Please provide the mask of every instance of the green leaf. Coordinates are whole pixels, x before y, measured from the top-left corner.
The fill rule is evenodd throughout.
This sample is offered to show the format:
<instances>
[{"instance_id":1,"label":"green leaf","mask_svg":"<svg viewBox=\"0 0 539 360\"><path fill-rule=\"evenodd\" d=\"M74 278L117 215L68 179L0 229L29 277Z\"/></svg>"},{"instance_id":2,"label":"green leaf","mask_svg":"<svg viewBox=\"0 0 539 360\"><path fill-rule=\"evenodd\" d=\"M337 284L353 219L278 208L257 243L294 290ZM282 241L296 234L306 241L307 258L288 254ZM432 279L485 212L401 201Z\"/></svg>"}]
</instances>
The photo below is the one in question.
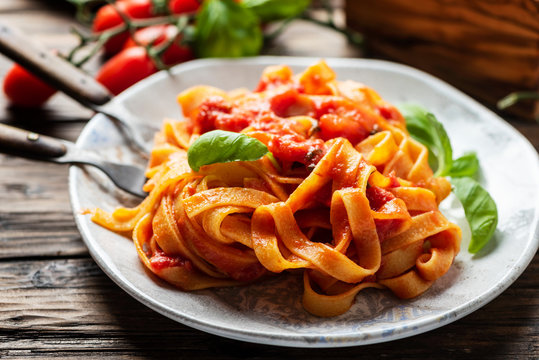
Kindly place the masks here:
<instances>
[{"instance_id":1,"label":"green leaf","mask_svg":"<svg viewBox=\"0 0 539 360\"><path fill-rule=\"evenodd\" d=\"M263 35L260 27L259 20L255 13L249 9L244 7L232 0L205 0L196 18L195 43L195 48L198 57L234 57L251 56L259 54L263 43Z\"/></svg>"},{"instance_id":2,"label":"green leaf","mask_svg":"<svg viewBox=\"0 0 539 360\"><path fill-rule=\"evenodd\" d=\"M466 218L470 226L472 234L472 238L468 248L469 253L476 253L484 247L492 237L496 228L498 221L498 216L496 204L488 192L476 181L469 177L462 177L460 178L452 178L451 182L453 186L453 191L462 204L464 209Z\"/></svg>"},{"instance_id":3,"label":"green leaf","mask_svg":"<svg viewBox=\"0 0 539 360\"><path fill-rule=\"evenodd\" d=\"M452 166L448 174L449 176L454 177L464 177L466 176L471 177L475 176L479 169L479 161L477 157L475 152L468 152L453 161Z\"/></svg>"},{"instance_id":4,"label":"green leaf","mask_svg":"<svg viewBox=\"0 0 539 360\"><path fill-rule=\"evenodd\" d=\"M434 115L417 105L402 105L400 109L406 120L407 129L412 137L426 146L429 151L429 162L435 171L435 176L451 176L451 182L455 194L462 203L466 217L472 232L472 239L468 249L469 253L477 253L491 239L497 226L498 218L496 204L487 191L476 181L472 177L479 171L479 160L474 152L467 153L455 160L452 159L452 149L449 138L442 124L438 122Z\"/></svg>"},{"instance_id":5,"label":"green leaf","mask_svg":"<svg viewBox=\"0 0 539 360\"><path fill-rule=\"evenodd\" d=\"M217 163L222 163L236 161L252 161L257 160L270 153L265 145L257 139L249 137L240 133L218 130L214 130L201 135L189 148L187 153L189 166L195 171L199 170L201 166Z\"/></svg>"},{"instance_id":6,"label":"green leaf","mask_svg":"<svg viewBox=\"0 0 539 360\"><path fill-rule=\"evenodd\" d=\"M418 105L407 104L400 106L400 110L405 118L408 131L413 138L422 143L429 149L429 162L435 173L434 176L444 176L448 174L452 166L452 149L449 138L442 124L438 121L434 115Z\"/></svg>"},{"instance_id":7,"label":"green leaf","mask_svg":"<svg viewBox=\"0 0 539 360\"><path fill-rule=\"evenodd\" d=\"M243 6L251 10L264 22L268 22L278 20L282 20L299 16L310 4L311 0L243 0L242 2Z\"/></svg>"}]
</instances>

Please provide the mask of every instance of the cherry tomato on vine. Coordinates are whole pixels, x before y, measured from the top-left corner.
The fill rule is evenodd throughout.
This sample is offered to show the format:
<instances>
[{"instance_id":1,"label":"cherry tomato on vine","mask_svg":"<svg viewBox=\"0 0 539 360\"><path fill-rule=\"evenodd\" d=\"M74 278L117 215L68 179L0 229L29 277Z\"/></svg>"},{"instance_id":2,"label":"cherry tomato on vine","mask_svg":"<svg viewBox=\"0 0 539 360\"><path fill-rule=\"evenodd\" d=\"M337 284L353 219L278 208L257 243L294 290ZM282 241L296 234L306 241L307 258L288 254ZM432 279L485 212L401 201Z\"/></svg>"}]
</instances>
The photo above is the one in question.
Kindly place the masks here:
<instances>
[{"instance_id":1,"label":"cherry tomato on vine","mask_svg":"<svg viewBox=\"0 0 539 360\"><path fill-rule=\"evenodd\" d=\"M170 11L174 14L180 14L184 13L195 12L199 9L200 5L200 3L196 0L171 0L169 3L169 7Z\"/></svg>"},{"instance_id":2,"label":"cherry tomato on vine","mask_svg":"<svg viewBox=\"0 0 539 360\"><path fill-rule=\"evenodd\" d=\"M120 0L115 3L116 8L110 4L105 5L97 11L92 27L92 31L96 33L104 31L115 27L121 25L124 21L117 9L122 12L130 18L139 19L154 17L152 0ZM106 53L110 55L114 54L121 50L124 44L129 37L128 32L123 32L113 37L106 42L104 46Z\"/></svg>"},{"instance_id":3,"label":"cherry tomato on vine","mask_svg":"<svg viewBox=\"0 0 539 360\"><path fill-rule=\"evenodd\" d=\"M40 106L48 100L57 90L49 86L18 64L14 64L14 66L9 70L4 79L3 89L10 102L16 105L30 107L36 107Z\"/></svg>"},{"instance_id":4,"label":"cherry tomato on vine","mask_svg":"<svg viewBox=\"0 0 539 360\"><path fill-rule=\"evenodd\" d=\"M104 85L110 92L116 95L135 83L149 76L158 70L151 59L148 55L145 48L141 47L132 47L123 50L111 58L105 63L96 76L97 81Z\"/></svg>"},{"instance_id":5,"label":"cherry tomato on vine","mask_svg":"<svg viewBox=\"0 0 539 360\"><path fill-rule=\"evenodd\" d=\"M176 36L176 27L173 25L154 25L136 31L133 38L128 39L124 46L124 49L141 45L147 45L158 46L172 39ZM178 39L175 43L171 44L161 57L162 60L165 65L173 65L193 59L194 56L192 50L187 46L179 44L182 39Z\"/></svg>"}]
</instances>

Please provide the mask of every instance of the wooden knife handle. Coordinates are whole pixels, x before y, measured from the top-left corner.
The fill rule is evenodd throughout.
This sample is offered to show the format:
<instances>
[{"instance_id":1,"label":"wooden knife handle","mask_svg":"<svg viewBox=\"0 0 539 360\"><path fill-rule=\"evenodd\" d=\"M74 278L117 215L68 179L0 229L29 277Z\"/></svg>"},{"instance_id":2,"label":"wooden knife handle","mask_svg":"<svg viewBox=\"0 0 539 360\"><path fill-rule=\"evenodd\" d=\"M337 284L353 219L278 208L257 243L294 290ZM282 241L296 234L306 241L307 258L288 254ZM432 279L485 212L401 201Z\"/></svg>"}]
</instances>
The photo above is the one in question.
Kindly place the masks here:
<instances>
[{"instance_id":1,"label":"wooden knife handle","mask_svg":"<svg viewBox=\"0 0 539 360\"><path fill-rule=\"evenodd\" d=\"M63 144L61 140L13 127L0 123L0 151L8 152L19 156L46 159L46 158L53 159L63 156L67 151L67 147Z\"/></svg>"},{"instance_id":2,"label":"wooden knife handle","mask_svg":"<svg viewBox=\"0 0 539 360\"><path fill-rule=\"evenodd\" d=\"M9 27L4 24L0 24L0 52L7 56L50 85L60 90L84 105L102 105L108 102L112 96L108 90L90 76L67 61L47 51L17 30Z\"/></svg>"}]
</instances>

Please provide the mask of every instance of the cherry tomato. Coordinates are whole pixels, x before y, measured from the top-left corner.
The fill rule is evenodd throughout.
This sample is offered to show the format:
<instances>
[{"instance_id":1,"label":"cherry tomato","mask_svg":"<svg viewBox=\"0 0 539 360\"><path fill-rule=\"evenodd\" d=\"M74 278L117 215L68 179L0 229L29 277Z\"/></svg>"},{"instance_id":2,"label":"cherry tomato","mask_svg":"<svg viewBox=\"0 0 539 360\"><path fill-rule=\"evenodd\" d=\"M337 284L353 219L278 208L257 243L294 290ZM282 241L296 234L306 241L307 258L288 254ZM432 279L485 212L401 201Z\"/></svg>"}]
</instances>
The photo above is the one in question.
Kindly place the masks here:
<instances>
[{"instance_id":1,"label":"cherry tomato","mask_svg":"<svg viewBox=\"0 0 539 360\"><path fill-rule=\"evenodd\" d=\"M96 76L97 81L101 83L112 93L116 95L135 83L143 79L156 72L157 68L143 47L132 47L123 50L114 56L105 63Z\"/></svg>"},{"instance_id":2,"label":"cherry tomato","mask_svg":"<svg viewBox=\"0 0 539 360\"><path fill-rule=\"evenodd\" d=\"M199 1L193 0L171 0L169 4L169 8L172 13L177 14L187 13L191 12L195 12L199 9L200 5Z\"/></svg>"},{"instance_id":3,"label":"cherry tomato","mask_svg":"<svg viewBox=\"0 0 539 360\"><path fill-rule=\"evenodd\" d=\"M176 27L173 25L156 25L154 26L150 26L136 31L133 38L128 39L124 46L124 49L141 45L152 45L157 46L162 44L172 38L176 35ZM193 59L194 55L189 47L178 44L181 40L180 38L176 43L174 43L166 50L161 59L165 65L172 65Z\"/></svg>"},{"instance_id":4,"label":"cherry tomato","mask_svg":"<svg viewBox=\"0 0 539 360\"><path fill-rule=\"evenodd\" d=\"M116 8L109 4L104 6L99 9L93 22L92 29L93 32L101 32L115 27L122 24L124 22L120 14L117 9L129 17L135 19L142 19L154 16L152 9L152 0L120 0L115 3ZM104 46L106 53L110 55L114 54L120 51L129 36L128 32L124 32L109 39Z\"/></svg>"},{"instance_id":5,"label":"cherry tomato","mask_svg":"<svg viewBox=\"0 0 539 360\"><path fill-rule=\"evenodd\" d=\"M4 79L3 88L4 92L11 102L16 105L30 107L36 107L40 106L48 100L56 91L56 90L45 83L16 63L7 73Z\"/></svg>"}]
</instances>

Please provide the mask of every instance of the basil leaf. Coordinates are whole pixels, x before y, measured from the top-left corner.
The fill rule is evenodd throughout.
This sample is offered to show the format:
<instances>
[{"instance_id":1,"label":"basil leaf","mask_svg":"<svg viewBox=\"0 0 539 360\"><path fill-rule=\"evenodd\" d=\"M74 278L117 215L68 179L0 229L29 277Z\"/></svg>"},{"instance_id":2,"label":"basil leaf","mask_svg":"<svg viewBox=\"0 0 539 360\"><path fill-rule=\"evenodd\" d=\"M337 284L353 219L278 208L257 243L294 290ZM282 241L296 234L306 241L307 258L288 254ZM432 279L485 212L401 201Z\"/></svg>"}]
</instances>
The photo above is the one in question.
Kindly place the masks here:
<instances>
[{"instance_id":1,"label":"basil leaf","mask_svg":"<svg viewBox=\"0 0 539 360\"><path fill-rule=\"evenodd\" d=\"M449 138L442 124L438 122L434 115L419 106L407 104L399 107L406 120L407 129L412 137L426 146L429 151L429 162L432 168L436 170L434 176L451 176L451 183L453 187L453 191L462 204L464 209L466 218L472 231L472 238L468 249L469 253L476 253L485 246L494 234L498 220L497 208L495 202L486 190L476 181L472 177L479 171L479 160L474 152L467 153L455 160L452 159L452 149Z\"/></svg>"},{"instance_id":2,"label":"basil leaf","mask_svg":"<svg viewBox=\"0 0 539 360\"><path fill-rule=\"evenodd\" d=\"M257 160L269 153L268 148L261 142L258 139L252 138L240 133L218 130L214 130L201 135L189 148L187 153L189 166L195 171L199 170L201 166L218 163L237 161L252 161Z\"/></svg>"},{"instance_id":3,"label":"basil leaf","mask_svg":"<svg viewBox=\"0 0 539 360\"><path fill-rule=\"evenodd\" d=\"M476 181L469 177L463 177L461 178L452 178L451 181L453 188L455 194L462 204L464 209L466 218L471 228L472 236L468 249L469 253L476 253L486 245L493 235L498 222L498 216L496 204L487 191Z\"/></svg>"},{"instance_id":4,"label":"basil leaf","mask_svg":"<svg viewBox=\"0 0 539 360\"><path fill-rule=\"evenodd\" d=\"M250 56L259 54L263 41L263 37L258 18L250 9L244 7L232 0L206 0L197 15L196 21L195 42L195 50L198 57L233 57Z\"/></svg>"},{"instance_id":5,"label":"basil leaf","mask_svg":"<svg viewBox=\"0 0 539 360\"><path fill-rule=\"evenodd\" d=\"M242 2L243 6L250 9L264 22L268 22L278 20L282 20L295 17L299 15L307 8L311 1L312 0L293 0L295 1L287 0L243 0Z\"/></svg>"},{"instance_id":6,"label":"basil leaf","mask_svg":"<svg viewBox=\"0 0 539 360\"><path fill-rule=\"evenodd\" d=\"M434 115L418 105L406 104L399 107L406 120L407 130L413 138L422 143L429 149L429 162L432 168L435 169L435 176L443 176L448 174L452 166L452 149L449 138L442 124L438 121Z\"/></svg>"},{"instance_id":7,"label":"basil leaf","mask_svg":"<svg viewBox=\"0 0 539 360\"><path fill-rule=\"evenodd\" d=\"M479 161L475 153L476 152L468 152L453 161L452 166L448 174L449 176L454 177L464 177L466 176L471 177L475 176L479 169Z\"/></svg>"}]
</instances>

